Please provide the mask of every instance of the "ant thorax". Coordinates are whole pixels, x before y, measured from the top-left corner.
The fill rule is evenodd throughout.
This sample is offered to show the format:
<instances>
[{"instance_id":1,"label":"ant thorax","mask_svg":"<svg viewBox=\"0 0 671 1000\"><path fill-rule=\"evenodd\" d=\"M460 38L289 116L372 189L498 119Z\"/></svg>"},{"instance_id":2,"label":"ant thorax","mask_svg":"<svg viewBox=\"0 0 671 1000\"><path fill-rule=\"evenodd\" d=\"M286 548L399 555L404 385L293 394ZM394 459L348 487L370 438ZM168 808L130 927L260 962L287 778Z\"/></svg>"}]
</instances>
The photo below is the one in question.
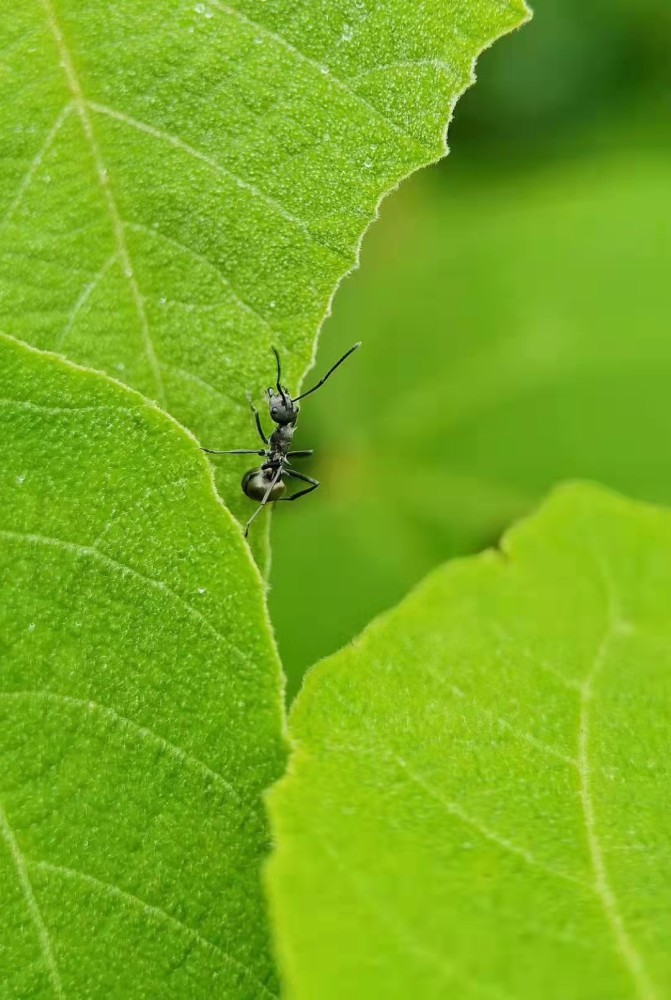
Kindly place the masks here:
<instances>
[{"instance_id":1,"label":"ant thorax","mask_svg":"<svg viewBox=\"0 0 671 1000\"><path fill-rule=\"evenodd\" d=\"M278 452L282 454L286 454L290 447L294 433L296 429L296 424L284 424L276 427L270 437L269 444L271 452Z\"/></svg>"}]
</instances>

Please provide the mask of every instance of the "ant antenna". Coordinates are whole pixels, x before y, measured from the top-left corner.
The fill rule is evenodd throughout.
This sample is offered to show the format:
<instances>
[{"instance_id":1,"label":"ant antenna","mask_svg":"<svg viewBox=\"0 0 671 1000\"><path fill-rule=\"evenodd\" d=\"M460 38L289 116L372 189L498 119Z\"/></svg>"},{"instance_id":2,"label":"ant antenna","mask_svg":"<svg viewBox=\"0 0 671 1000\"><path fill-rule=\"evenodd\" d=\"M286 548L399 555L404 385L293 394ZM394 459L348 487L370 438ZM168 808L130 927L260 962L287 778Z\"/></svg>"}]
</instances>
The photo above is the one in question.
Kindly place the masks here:
<instances>
[{"instance_id":1,"label":"ant antenna","mask_svg":"<svg viewBox=\"0 0 671 1000\"><path fill-rule=\"evenodd\" d=\"M318 383L308 390L297 397L294 398L293 402L296 402L306 397L321 387L340 365L353 353L361 346L361 342L357 342L334 364Z\"/></svg>"},{"instance_id":2,"label":"ant antenna","mask_svg":"<svg viewBox=\"0 0 671 1000\"><path fill-rule=\"evenodd\" d=\"M287 401L285 393L281 385L281 366L280 357L277 349L273 345L272 350L275 355L277 363L277 382L276 384L278 392L281 397L284 404L286 405Z\"/></svg>"}]
</instances>

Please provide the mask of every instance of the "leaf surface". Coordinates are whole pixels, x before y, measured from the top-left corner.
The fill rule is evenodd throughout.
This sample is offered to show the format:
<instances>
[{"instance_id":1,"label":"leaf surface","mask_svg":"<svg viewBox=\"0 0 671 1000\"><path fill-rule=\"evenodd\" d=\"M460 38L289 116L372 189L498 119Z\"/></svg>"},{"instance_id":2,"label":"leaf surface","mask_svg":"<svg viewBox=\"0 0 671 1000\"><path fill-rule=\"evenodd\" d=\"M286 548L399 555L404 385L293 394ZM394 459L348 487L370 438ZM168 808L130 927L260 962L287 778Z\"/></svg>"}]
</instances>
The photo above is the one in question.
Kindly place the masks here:
<instances>
[{"instance_id":1,"label":"leaf surface","mask_svg":"<svg viewBox=\"0 0 671 1000\"><path fill-rule=\"evenodd\" d=\"M263 997L277 995L258 868L269 843L261 794L284 766L280 670L264 607L262 582L236 523L218 499L208 467L193 438L141 396L123 386L3 337L0 341L0 437L6 443L0 487L0 864L3 997Z\"/></svg>"},{"instance_id":2,"label":"leaf surface","mask_svg":"<svg viewBox=\"0 0 671 1000\"><path fill-rule=\"evenodd\" d=\"M349 370L311 403L307 442L317 449L313 474L325 483L300 519L278 516L273 524L274 567L271 609L286 670L294 680L309 665L349 640L383 609L394 604L440 561L485 547L560 480L590 478L638 499L671 504L671 468L660 443L671 437L671 347L667 274L671 269L671 197L668 181L668 152L638 148L503 176L462 175L455 160L448 172L420 175L386 204L382 219L366 240L363 268L342 287L324 341L335 354L354 337L365 337L365 347ZM304 588L303 580L318 578L321 587Z\"/></svg>"},{"instance_id":3,"label":"leaf surface","mask_svg":"<svg viewBox=\"0 0 671 1000\"><path fill-rule=\"evenodd\" d=\"M631 503L594 487L580 486L559 491L533 519L509 534L502 550L440 568L397 608L372 624L354 644L312 669L291 713L290 729L297 746L291 771L271 794L271 812L277 845L268 880L290 998L455 997L575 998L579 1000L662 1000L671 975L668 941L671 925L668 721L671 708L671 514Z\"/></svg>"},{"instance_id":4,"label":"leaf surface","mask_svg":"<svg viewBox=\"0 0 671 1000\"><path fill-rule=\"evenodd\" d=\"M258 400L274 374L271 344L282 348L287 383L294 391L312 355L315 335L338 281L355 264L358 243L382 196L413 170L444 155L446 122L456 99L471 79L474 58L486 44L524 20L523 0L405 2L361 0L246 0L232 5L216 0L148 4L143 0L120 0L112 6L99 0L29 0L0 22L0 329L30 343L112 374L160 403L211 448L249 447L257 441L244 395L249 390ZM236 514L248 517L248 504L238 490L245 459L226 459L221 464L219 487Z\"/></svg>"}]
</instances>

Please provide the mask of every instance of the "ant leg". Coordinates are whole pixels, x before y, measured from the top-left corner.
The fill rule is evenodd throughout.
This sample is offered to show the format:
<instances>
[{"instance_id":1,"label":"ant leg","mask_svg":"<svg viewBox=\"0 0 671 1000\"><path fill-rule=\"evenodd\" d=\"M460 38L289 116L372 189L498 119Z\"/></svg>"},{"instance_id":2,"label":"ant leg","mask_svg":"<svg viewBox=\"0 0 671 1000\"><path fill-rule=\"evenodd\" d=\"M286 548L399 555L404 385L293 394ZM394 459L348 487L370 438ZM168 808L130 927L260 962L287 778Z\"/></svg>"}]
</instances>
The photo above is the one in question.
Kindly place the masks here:
<instances>
[{"instance_id":1,"label":"ant leg","mask_svg":"<svg viewBox=\"0 0 671 1000\"><path fill-rule=\"evenodd\" d=\"M302 473L298 472L294 470L289 470L291 471L287 471L287 476L296 479L312 484L314 488L320 485L319 481L313 478Z\"/></svg>"},{"instance_id":2,"label":"ant leg","mask_svg":"<svg viewBox=\"0 0 671 1000\"><path fill-rule=\"evenodd\" d=\"M268 439L263 429L258 411L253 405L252 407L255 419L257 429L262 440L266 444L268 444Z\"/></svg>"},{"instance_id":3,"label":"ant leg","mask_svg":"<svg viewBox=\"0 0 671 1000\"><path fill-rule=\"evenodd\" d=\"M280 498L275 502L281 502L283 501L290 502L308 494L317 489L320 484L319 481L310 477L292 470L286 470L286 474L288 477L306 482L310 484L307 488L303 489L289 497L284 498Z\"/></svg>"},{"instance_id":4,"label":"ant leg","mask_svg":"<svg viewBox=\"0 0 671 1000\"><path fill-rule=\"evenodd\" d=\"M262 426L259 413L252 400L249 394L247 398L251 409L255 419L257 429L260 437L266 446L269 443Z\"/></svg>"},{"instance_id":5,"label":"ant leg","mask_svg":"<svg viewBox=\"0 0 671 1000\"><path fill-rule=\"evenodd\" d=\"M305 489L301 490L289 497L282 498L278 498L275 502L290 502L300 498L314 491L320 484L317 482Z\"/></svg>"},{"instance_id":6,"label":"ant leg","mask_svg":"<svg viewBox=\"0 0 671 1000\"><path fill-rule=\"evenodd\" d=\"M266 504L268 503L269 497L272 490L281 476L282 467L280 466L271 481L259 505L246 524L244 531L244 537L247 538L250 526Z\"/></svg>"},{"instance_id":7,"label":"ant leg","mask_svg":"<svg viewBox=\"0 0 671 1000\"><path fill-rule=\"evenodd\" d=\"M262 501L248 521L245 526L244 533L244 537L247 538L251 524L263 508L264 505Z\"/></svg>"},{"instance_id":8,"label":"ant leg","mask_svg":"<svg viewBox=\"0 0 671 1000\"><path fill-rule=\"evenodd\" d=\"M288 452L287 457L290 458L301 458L313 456L314 452L312 448L308 450L294 451Z\"/></svg>"},{"instance_id":9,"label":"ant leg","mask_svg":"<svg viewBox=\"0 0 671 1000\"><path fill-rule=\"evenodd\" d=\"M214 455L251 455L266 456L267 452L264 450L244 449L221 451L204 448L200 448L203 452Z\"/></svg>"}]
</instances>

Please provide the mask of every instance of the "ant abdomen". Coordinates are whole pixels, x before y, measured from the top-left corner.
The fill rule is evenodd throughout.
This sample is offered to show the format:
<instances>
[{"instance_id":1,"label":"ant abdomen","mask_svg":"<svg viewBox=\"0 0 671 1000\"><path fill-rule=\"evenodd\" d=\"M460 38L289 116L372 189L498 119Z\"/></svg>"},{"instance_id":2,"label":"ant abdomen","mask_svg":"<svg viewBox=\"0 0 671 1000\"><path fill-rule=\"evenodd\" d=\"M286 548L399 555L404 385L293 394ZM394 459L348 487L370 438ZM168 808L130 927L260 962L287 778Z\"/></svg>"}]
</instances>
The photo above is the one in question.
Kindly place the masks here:
<instances>
[{"instance_id":1,"label":"ant abdomen","mask_svg":"<svg viewBox=\"0 0 671 1000\"><path fill-rule=\"evenodd\" d=\"M241 485L244 493L253 500L262 501L266 497L266 502L279 499L286 490L286 486L282 479L276 478L277 469L261 467L247 471L243 477Z\"/></svg>"}]
</instances>

